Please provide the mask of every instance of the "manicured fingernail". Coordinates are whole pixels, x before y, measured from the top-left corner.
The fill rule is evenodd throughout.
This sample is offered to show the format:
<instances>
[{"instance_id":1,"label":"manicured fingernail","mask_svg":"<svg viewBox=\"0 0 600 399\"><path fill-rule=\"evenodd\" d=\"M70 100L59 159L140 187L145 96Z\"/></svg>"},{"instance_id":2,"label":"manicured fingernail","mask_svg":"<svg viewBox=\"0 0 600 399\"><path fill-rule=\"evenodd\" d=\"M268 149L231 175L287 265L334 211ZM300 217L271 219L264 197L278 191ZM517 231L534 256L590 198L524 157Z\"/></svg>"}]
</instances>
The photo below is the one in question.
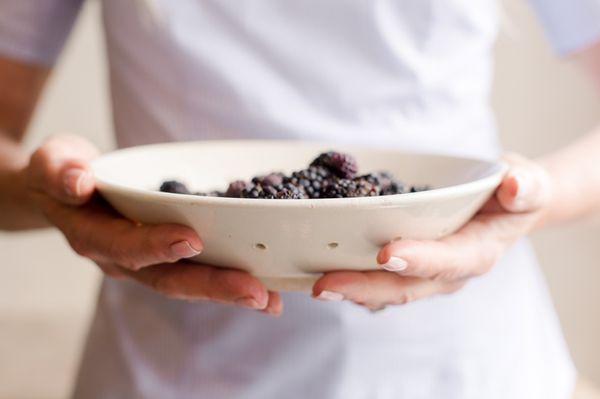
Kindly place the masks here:
<instances>
[{"instance_id":1,"label":"manicured fingernail","mask_svg":"<svg viewBox=\"0 0 600 399\"><path fill-rule=\"evenodd\" d=\"M517 201L522 200L527 197L531 190L531 183L529 178L523 174L517 173L513 176L517 183L517 191L515 199Z\"/></svg>"},{"instance_id":2,"label":"manicured fingernail","mask_svg":"<svg viewBox=\"0 0 600 399\"><path fill-rule=\"evenodd\" d=\"M390 257L390 258L386 263L381 266L386 270L394 272L399 272L404 270L407 268L408 264L405 260L397 257Z\"/></svg>"},{"instance_id":3,"label":"manicured fingernail","mask_svg":"<svg viewBox=\"0 0 600 399\"><path fill-rule=\"evenodd\" d=\"M75 169L70 169L65 172L63 178L64 188L68 195L73 197L77 197L80 195L81 191L82 182L85 178L86 173L83 169L73 168Z\"/></svg>"},{"instance_id":4,"label":"manicured fingernail","mask_svg":"<svg viewBox=\"0 0 600 399\"><path fill-rule=\"evenodd\" d=\"M324 290L317 296L315 298L320 300L329 301L342 301L345 297L340 293Z\"/></svg>"},{"instance_id":5,"label":"manicured fingernail","mask_svg":"<svg viewBox=\"0 0 600 399\"><path fill-rule=\"evenodd\" d=\"M195 256L201 253L201 251L194 248L191 245L188 241L180 241L171 245L170 248L172 253L179 258L187 258Z\"/></svg>"},{"instance_id":6,"label":"manicured fingernail","mask_svg":"<svg viewBox=\"0 0 600 399\"><path fill-rule=\"evenodd\" d=\"M515 211L525 210L528 205L528 198L530 194L531 190L531 184L530 179L526 176L520 173L517 173L513 176L517 183L517 192L515 198L513 202L513 207Z\"/></svg>"},{"instance_id":7,"label":"manicured fingernail","mask_svg":"<svg viewBox=\"0 0 600 399\"><path fill-rule=\"evenodd\" d=\"M240 306L253 309L262 309L257 301L253 298L246 297L244 298L240 298L234 301L234 303L238 306Z\"/></svg>"}]
</instances>

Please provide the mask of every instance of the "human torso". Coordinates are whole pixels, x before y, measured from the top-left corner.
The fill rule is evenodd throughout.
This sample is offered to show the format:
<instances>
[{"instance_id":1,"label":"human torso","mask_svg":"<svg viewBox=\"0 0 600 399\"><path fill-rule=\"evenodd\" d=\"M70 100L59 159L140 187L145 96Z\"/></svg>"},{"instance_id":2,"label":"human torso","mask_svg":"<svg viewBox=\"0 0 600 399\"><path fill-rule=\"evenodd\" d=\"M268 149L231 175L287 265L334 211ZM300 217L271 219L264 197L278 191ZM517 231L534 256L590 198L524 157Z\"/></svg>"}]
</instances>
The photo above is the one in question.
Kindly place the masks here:
<instances>
[{"instance_id":1,"label":"human torso","mask_svg":"<svg viewBox=\"0 0 600 399\"><path fill-rule=\"evenodd\" d=\"M154 141L227 138L288 138L348 141L489 156L495 154L496 140L487 102L491 75L491 51L497 28L494 0L483 0L474 4L465 0L307 1L281 3L276 1L218 1L180 0L175 7L172 2L160 0L115 1L104 0L104 5L117 133L120 144L131 145Z\"/></svg>"},{"instance_id":2,"label":"human torso","mask_svg":"<svg viewBox=\"0 0 600 399\"><path fill-rule=\"evenodd\" d=\"M315 1L103 0L116 132L121 146L163 141L250 138L315 139L495 158L500 153L488 101L491 73L491 54L497 26L494 0L393 0L381 1L345 0ZM285 294L286 314L278 320L260 314L215 304L190 304L170 301L130 283L105 281L93 331L86 351L77 396L117 392L128 392L130 397L183 398L341 398L345 399L390 398L564 398L572 381L572 371L545 288L527 244L521 242L489 275L474 281L456 295L436 298L374 314L349 303L324 304L301 294ZM102 372L118 382L99 388ZM97 364L108 349L115 352L110 360Z\"/></svg>"}]
</instances>

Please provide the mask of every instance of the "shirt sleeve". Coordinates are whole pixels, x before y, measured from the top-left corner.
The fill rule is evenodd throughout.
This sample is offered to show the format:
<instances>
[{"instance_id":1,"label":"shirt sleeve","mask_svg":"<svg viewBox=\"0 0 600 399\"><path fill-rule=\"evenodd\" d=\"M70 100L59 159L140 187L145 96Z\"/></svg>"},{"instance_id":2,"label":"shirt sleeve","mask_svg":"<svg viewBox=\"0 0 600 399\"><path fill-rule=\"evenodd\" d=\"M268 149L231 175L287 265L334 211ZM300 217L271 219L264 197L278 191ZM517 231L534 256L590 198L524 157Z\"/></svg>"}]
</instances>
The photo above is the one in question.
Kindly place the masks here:
<instances>
[{"instance_id":1,"label":"shirt sleeve","mask_svg":"<svg viewBox=\"0 0 600 399\"><path fill-rule=\"evenodd\" d=\"M79 12L83 0L0 0L0 55L34 63L46 65L52 65L58 56Z\"/></svg>"},{"instance_id":2,"label":"shirt sleeve","mask_svg":"<svg viewBox=\"0 0 600 399\"><path fill-rule=\"evenodd\" d=\"M583 49L593 44L600 39L600 0L529 0L529 2L538 16L544 27L546 34L556 51L563 56Z\"/></svg>"}]
</instances>

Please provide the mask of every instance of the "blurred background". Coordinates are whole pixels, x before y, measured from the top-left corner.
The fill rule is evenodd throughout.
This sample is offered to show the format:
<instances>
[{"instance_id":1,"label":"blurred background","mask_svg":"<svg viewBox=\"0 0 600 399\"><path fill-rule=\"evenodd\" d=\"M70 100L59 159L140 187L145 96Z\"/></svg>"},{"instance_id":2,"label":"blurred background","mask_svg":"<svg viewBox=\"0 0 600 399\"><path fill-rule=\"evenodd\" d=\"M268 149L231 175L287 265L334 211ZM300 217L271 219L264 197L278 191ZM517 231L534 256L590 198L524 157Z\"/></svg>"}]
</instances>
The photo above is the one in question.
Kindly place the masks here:
<instances>
[{"instance_id":1,"label":"blurred background","mask_svg":"<svg viewBox=\"0 0 600 399\"><path fill-rule=\"evenodd\" d=\"M92 264L72 253L60 235L52 230L12 234L0 233L0 246L2 274L0 281L0 399L63 398L68 397L74 377L81 348L94 306L100 275ZM560 147L594 126L600 115L599 97L585 77L567 61L557 59L544 41L542 33L524 0L506 0L503 32L497 46L497 74L493 100L505 148L531 156L536 156ZM113 148L102 32L98 2L88 1L45 93L30 129L26 144L32 149L50 133L69 131L86 136L104 150ZM581 373L600 385L600 315L596 310L600 302L599 232L600 223L585 222L537 234L534 239L572 354Z\"/></svg>"}]
</instances>

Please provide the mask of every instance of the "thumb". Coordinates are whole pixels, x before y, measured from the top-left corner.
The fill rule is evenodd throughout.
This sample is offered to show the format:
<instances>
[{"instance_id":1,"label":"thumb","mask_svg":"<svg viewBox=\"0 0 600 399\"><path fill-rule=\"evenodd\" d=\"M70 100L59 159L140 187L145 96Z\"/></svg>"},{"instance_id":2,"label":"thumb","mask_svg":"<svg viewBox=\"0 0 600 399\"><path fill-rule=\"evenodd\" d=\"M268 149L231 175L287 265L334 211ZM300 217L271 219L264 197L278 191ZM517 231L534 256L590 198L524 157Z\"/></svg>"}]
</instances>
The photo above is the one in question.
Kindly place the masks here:
<instances>
[{"instance_id":1,"label":"thumb","mask_svg":"<svg viewBox=\"0 0 600 399\"><path fill-rule=\"evenodd\" d=\"M97 149L89 142L81 137L70 135L58 135L50 138L32 154L27 171L29 185L34 191L42 192L63 203L77 205L87 202L95 190L95 183L89 162L98 155Z\"/></svg>"},{"instance_id":2,"label":"thumb","mask_svg":"<svg viewBox=\"0 0 600 399\"><path fill-rule=\"evenodd\" d=\"M550 185L550 180L546 172L541 166L534 162L518 156L513 155L507 158L511 166L505 177L496 192L496 198L503 209L509 212L519 213L526 212L534 212L541 209L547 201Z\"/></svg>"}]
</instances>

